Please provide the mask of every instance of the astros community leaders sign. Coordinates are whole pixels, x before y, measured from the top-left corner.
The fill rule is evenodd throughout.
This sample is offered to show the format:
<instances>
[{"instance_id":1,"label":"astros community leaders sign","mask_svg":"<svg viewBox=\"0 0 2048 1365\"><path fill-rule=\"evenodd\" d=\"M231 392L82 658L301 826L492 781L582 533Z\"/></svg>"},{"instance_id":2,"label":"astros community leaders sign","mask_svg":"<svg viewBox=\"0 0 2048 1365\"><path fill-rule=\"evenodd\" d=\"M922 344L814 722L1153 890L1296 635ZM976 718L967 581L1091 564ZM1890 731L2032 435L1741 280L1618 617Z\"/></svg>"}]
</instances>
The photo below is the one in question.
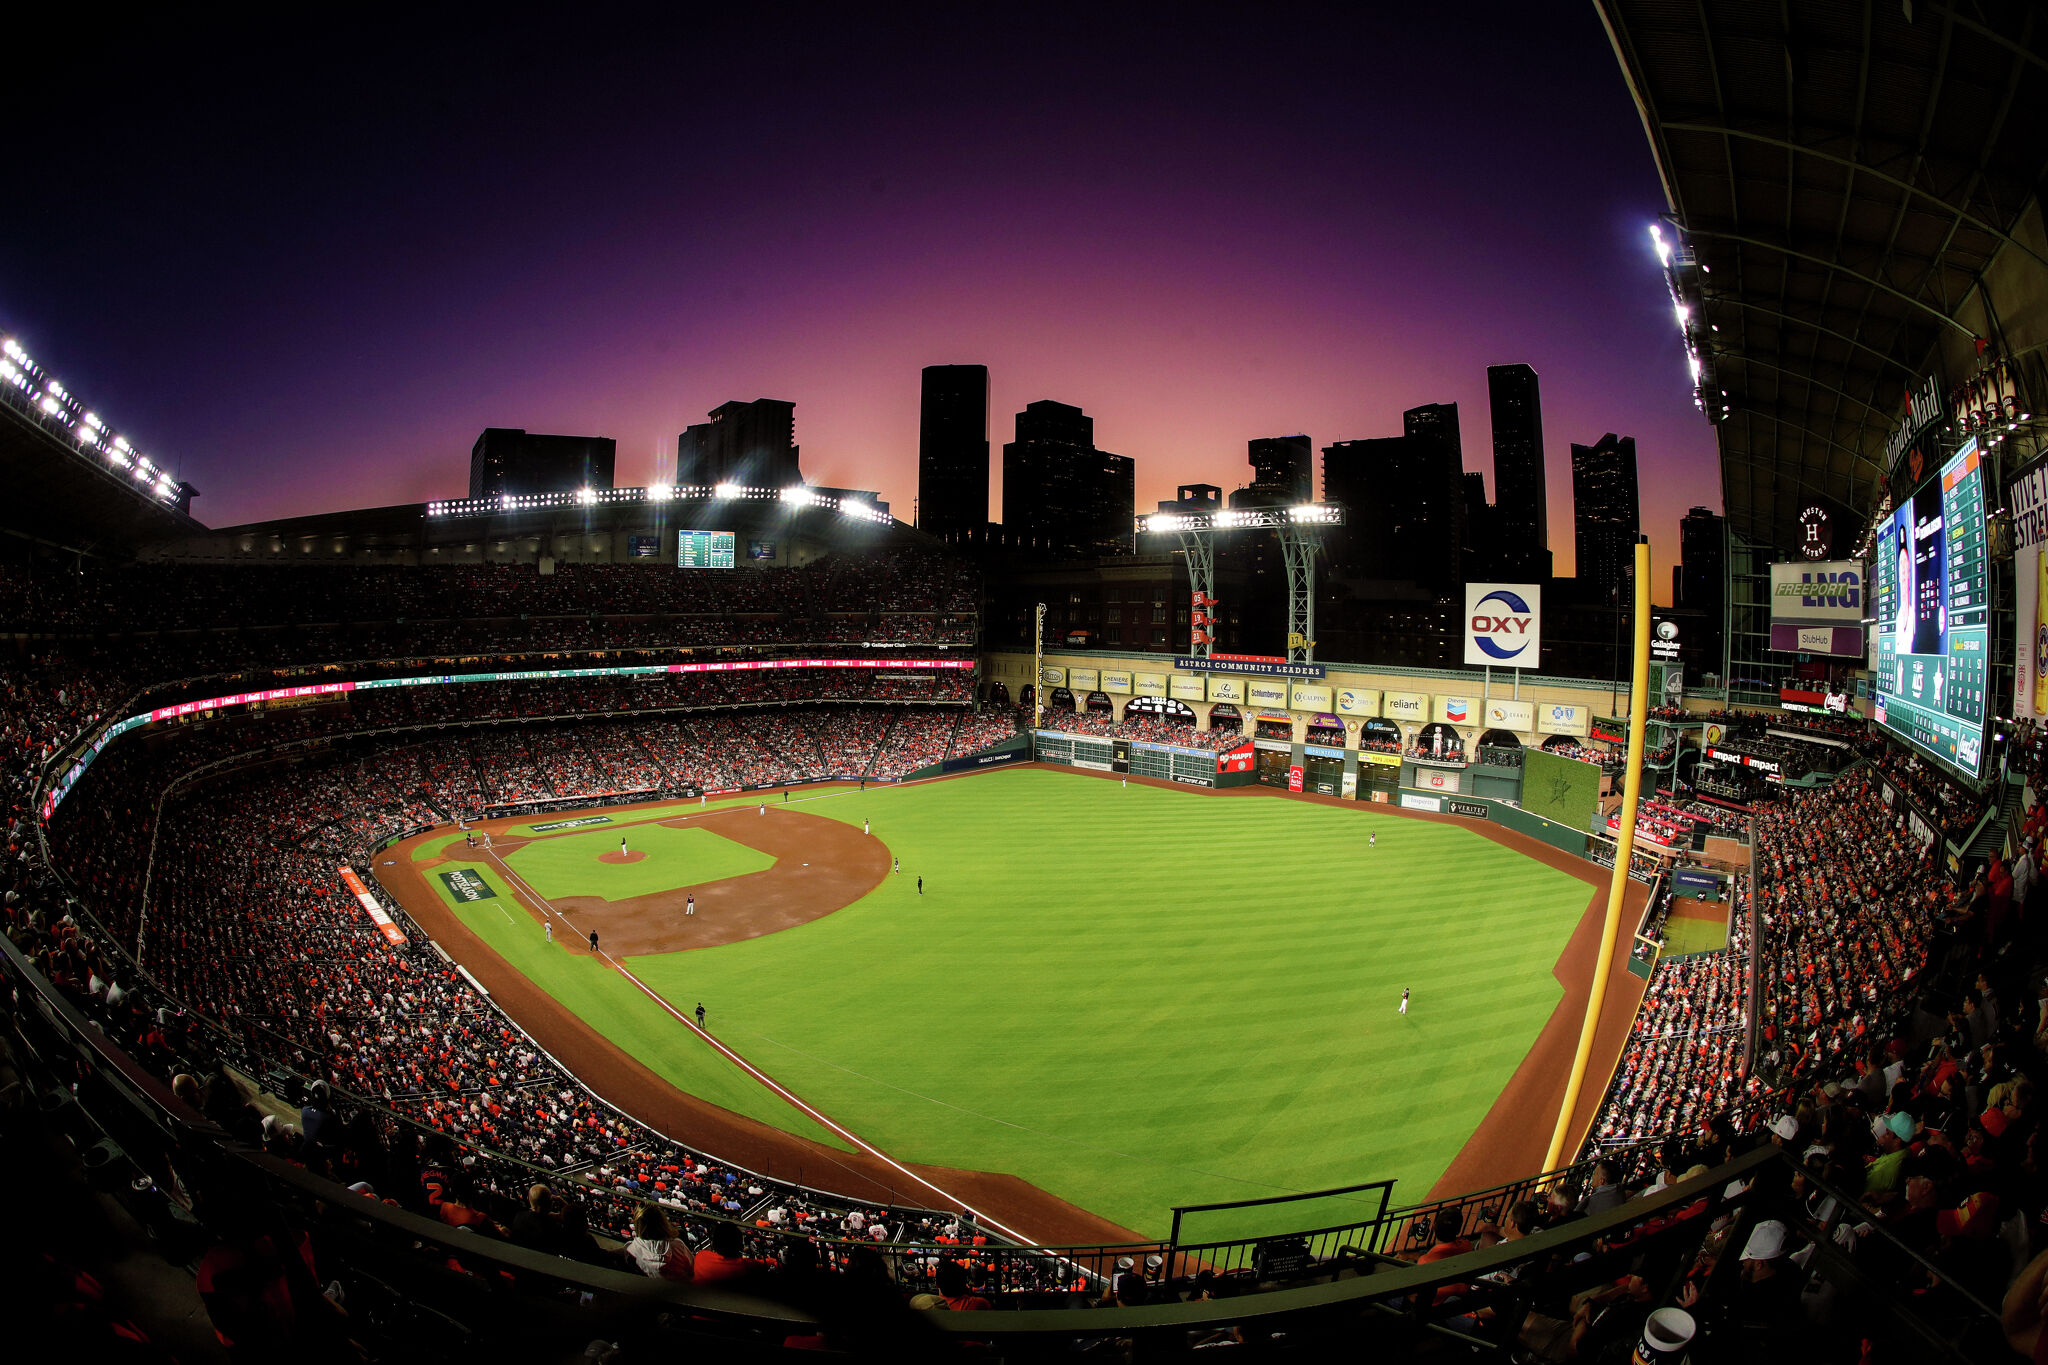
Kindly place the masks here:
<instances>
[{"instance_id":1,"label":"astros community leaders sign","mask_svg":"<svg viewBox=\"0 0 2048 1365\"><path fill-rule=\"evenodd\" d=\"M1531 584L1468 583L1466 597L1464 665L1471 667L1536 668L1540 659L1540 585Z\"/></svg>"}]
</instances>

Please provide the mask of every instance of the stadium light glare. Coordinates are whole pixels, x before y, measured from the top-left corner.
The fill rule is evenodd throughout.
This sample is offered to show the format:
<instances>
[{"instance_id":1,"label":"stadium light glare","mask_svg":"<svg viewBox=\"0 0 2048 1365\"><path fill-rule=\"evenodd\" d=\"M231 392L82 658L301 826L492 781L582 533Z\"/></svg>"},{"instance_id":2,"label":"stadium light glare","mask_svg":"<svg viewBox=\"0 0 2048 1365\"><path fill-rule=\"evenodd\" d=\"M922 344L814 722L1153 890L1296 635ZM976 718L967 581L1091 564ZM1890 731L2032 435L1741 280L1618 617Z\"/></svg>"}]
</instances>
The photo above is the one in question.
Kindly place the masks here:
<instances>
[{"instance_id":1,"label":"stadium light glare","mask_svg":"<svg viewBox=\"0 0 2048 1365\"><path fill-rule=\"evenodd\" d=\"M724 482L715 486L713 490L713 496L722 499L729 499L738 496L743 491L739 485L729 482Z\"/></svg>"},{"instance_id":2,"label":"stadium light glare","mask_svg":"<svg viewBox=\"0 0 2048 1365\"><path fill-rule=\"evenodd\" d=\"M673 499L676 491L673 485L660 484L651 486L645 491L649 501L669 501Z\"/></svg>"},{"instance_id":3,"label":"stadium light glare","mask_svg":"<svg viewBox=\"0 0 2048 1365\"><path fill-rule=\"evenodd\" d=\"M579 490L578 499L583 505L593 505L596 500L595 490L586 486Z\"/></svg>"},{"instance_id":4,"label":"stadium light glare","mask_svg":"<svg viewBox=\"0 0 2048 1365\"><path fill-rule=\"evenodd\" d=\"M61 415L62 406L55 397L45 394L38 406L45 414L53 416Z\"/></svg>"},{"instance_id":5,"label":"stadium light glare","mask_svg":"<svg viewBox=\"0 0 2048 1365\"><path fill-rule=\"evenodd\" d=\"M1649 229L1655 251L1661 263L1668 266L1671 259L1671 248L1658 225L1652 224Z\"/></svg>"},{"instance_id":6,"label":"stadium light glare","mask_svg":"<svg viewBox=\"0 0 2048 1365\"><path fill-rule=\"evenodd\" d=\"M819 497L802 484L785 488L780 493L780 501L795 506L809 506L820 501Z\"/></svg>"}]
</instances>

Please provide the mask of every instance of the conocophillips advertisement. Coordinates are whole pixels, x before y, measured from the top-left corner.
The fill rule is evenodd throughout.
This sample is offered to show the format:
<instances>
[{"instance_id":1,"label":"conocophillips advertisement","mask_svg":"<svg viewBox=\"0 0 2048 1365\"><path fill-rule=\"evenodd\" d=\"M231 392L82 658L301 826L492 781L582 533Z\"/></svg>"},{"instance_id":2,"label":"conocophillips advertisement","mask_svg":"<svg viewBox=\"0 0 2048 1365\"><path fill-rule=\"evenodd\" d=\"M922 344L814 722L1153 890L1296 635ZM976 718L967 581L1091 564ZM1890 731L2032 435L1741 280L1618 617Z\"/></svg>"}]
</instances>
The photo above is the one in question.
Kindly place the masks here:
<instances>
[{"instance_id":1,"label":"conocophillips advertisement","mask_svg":"<svg viewBox=\"0 0 2048 1365\"><path fill-rule=\"evenodd\" d=\"M1208 700L1212 702L1226 702L1240 704L1245 702L1245 681L1239 678L1211 676L1207 679L1208 689Z\"/></svg>"},{"instance_id":2,"label":"conocophillips advertisement","mask_svg":"<svg viewBox=\"0 0 2048 1365\"><path fill-rule=\"evenodd\" d=\"M1171 698L1197 702L1205 700L1205 678L1198 675L1172 674L1169 679L1170 689L1169 694Z\"/></svg>"},{"instance_id":3,"label":"conocophillips advertisement","mask_svg":"<svg viewBox=\"0 0 2048 1365\"><path fill-rule=\"evenodd\" d=\"M1297 684L1292 685L1290 692L1290 710L1327 713L1333 711L1332 688L1326 685Z\"/></svg>"},{"instance_id":4,"label":"conocophillips advertisement","mask_svg":"<svg viewBox=\"0 0 2048 1365\"><path fill-rule=\"evenodd\" d=\"M1389 720L1421 722L1428 719L1430 699L1427 694L1389 691L1384 694L1381 715Z\"/></svg>"},{"instance_id":5,"label":"conocophillips advertisement","mask_svg":"<svg viewBox=\"0 0 2048 1365\"><path fill-rule=\"evenodd\" d=\"M2015 632L2017 639L2014 666L2015 690L2012 715L2037 719L2048 717L2048 461L2036 461L2008 483L2008 501L2014 533Z\"/></svg>"},{"instance_id":6,"label":"conocophillips advertisement","mask_svg":"<svg viewBox=\"0 0 2048 1365\"><path fill-rule=\"evenodd\" d=\"M1486 722L1489 727L1521 732L1532 732L1534 727L1532 702L1496 699L1488 699L1485 705Z\"/></svg>"},{"instance_id":7,"label":"conocophillips advertisement","mask_svg":"<svg viewBox=\"0 0 2048 1365\"><path fill-rule=\"evenodd\" d=\"M1367 717L1376 717L1380 715L1380 691L1376 689L1341 688L1336 691L1333 710L1340 715Z\"/></svg>"},{"instance_id":8,"label":"conocophillips advertisement","mask_svg":"<svg viewBox=\"0 0 2048 1365\"><path fill-rule=\"evenodd\" d=\"M1168 681L1167 675L1152 673L1136 673L1132 675L1133 690L1136 694L1142 696L1163 697L1167 695ZM1197 684L1196 691L1199 695L1199 679L1190 679Z\"/></svg>"},{"instance_id":9,"label":"conocophillips advertisement","mask_svg":"<svg viewBox=\"0 0 2048 1365\"><path fill-rule=\"evenodd\" d=\"M1536 719L1536 732L1547 734L1583 737L1590 733L1591 707L1556 703L1547 703L1538 707Z\"/></svg>"},{"instance_id":10,"label":"conocophillips advertisement","mask_svg":"<svg viewBox=\"0 0 2048 1365\"><path fill-rule=\"evenodd\" d=\"M1289 696L1288 684L1283 681L1271 681L1259 679L1251 679L1247 688L1247 699L1251 705L1268 706L1283 710L1287 708Z\"/></svg>"}]
</instances>

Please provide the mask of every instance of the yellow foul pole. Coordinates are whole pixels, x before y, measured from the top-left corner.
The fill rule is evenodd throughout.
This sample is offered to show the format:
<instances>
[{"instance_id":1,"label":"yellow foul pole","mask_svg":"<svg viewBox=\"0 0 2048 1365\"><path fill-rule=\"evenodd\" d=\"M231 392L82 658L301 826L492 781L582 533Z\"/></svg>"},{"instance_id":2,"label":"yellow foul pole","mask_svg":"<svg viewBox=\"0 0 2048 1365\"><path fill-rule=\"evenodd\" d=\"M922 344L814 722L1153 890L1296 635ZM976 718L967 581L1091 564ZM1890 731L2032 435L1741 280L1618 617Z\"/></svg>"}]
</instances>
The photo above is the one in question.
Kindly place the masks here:
<instances>
[{"instance_id":1,"label":"yellow foul pole","mask_svg":"<svg viewBox=\"0 0 2048 1365\"><path fill-rule=\"evenodd\" d=\"M1649 590L1650 558L1648 542L1640 539L1635 547L1633 603L1634 618L1633 665L1625 775L1619 834L1598 956L1578 1045L1543 1170L1556 1170L1565 1158L1566 1147L1593 1046L1621 924L1624 895L1627 886L1641 786L1643 751L1647 725L1650 628Z\"/></svg>"}]
</instances>

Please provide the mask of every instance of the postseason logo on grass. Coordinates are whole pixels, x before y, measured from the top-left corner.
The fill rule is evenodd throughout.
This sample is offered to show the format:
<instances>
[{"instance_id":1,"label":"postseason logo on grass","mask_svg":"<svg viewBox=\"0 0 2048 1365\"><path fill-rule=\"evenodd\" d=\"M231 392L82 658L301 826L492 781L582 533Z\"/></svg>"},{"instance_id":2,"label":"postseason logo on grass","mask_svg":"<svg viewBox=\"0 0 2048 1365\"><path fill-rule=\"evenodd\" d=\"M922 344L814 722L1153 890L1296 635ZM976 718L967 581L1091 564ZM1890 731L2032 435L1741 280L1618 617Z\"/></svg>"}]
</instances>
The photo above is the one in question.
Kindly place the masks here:
<instances>
[{"instance_id":1,"label":"postseason logo on grass","mask_svg":"<svg viewBox=\"0 0 2048 1365\"><path fill-rule=\"evenodd\" d=\"M480 874L466 869L440 871L439 876L455 898L465 903L495 898L497 894Z\"/></svg>"},{"instance_id":2,"label":"postseason logo on grass","mask_svg":"<svg viewBox=\"0 0 2048 1365\"><path fill-rule=\"evenodd\" d=\"M599 815L532 825L530 827L535 833L613 823L611 817Z\"/></svg>"}]
</instances>

